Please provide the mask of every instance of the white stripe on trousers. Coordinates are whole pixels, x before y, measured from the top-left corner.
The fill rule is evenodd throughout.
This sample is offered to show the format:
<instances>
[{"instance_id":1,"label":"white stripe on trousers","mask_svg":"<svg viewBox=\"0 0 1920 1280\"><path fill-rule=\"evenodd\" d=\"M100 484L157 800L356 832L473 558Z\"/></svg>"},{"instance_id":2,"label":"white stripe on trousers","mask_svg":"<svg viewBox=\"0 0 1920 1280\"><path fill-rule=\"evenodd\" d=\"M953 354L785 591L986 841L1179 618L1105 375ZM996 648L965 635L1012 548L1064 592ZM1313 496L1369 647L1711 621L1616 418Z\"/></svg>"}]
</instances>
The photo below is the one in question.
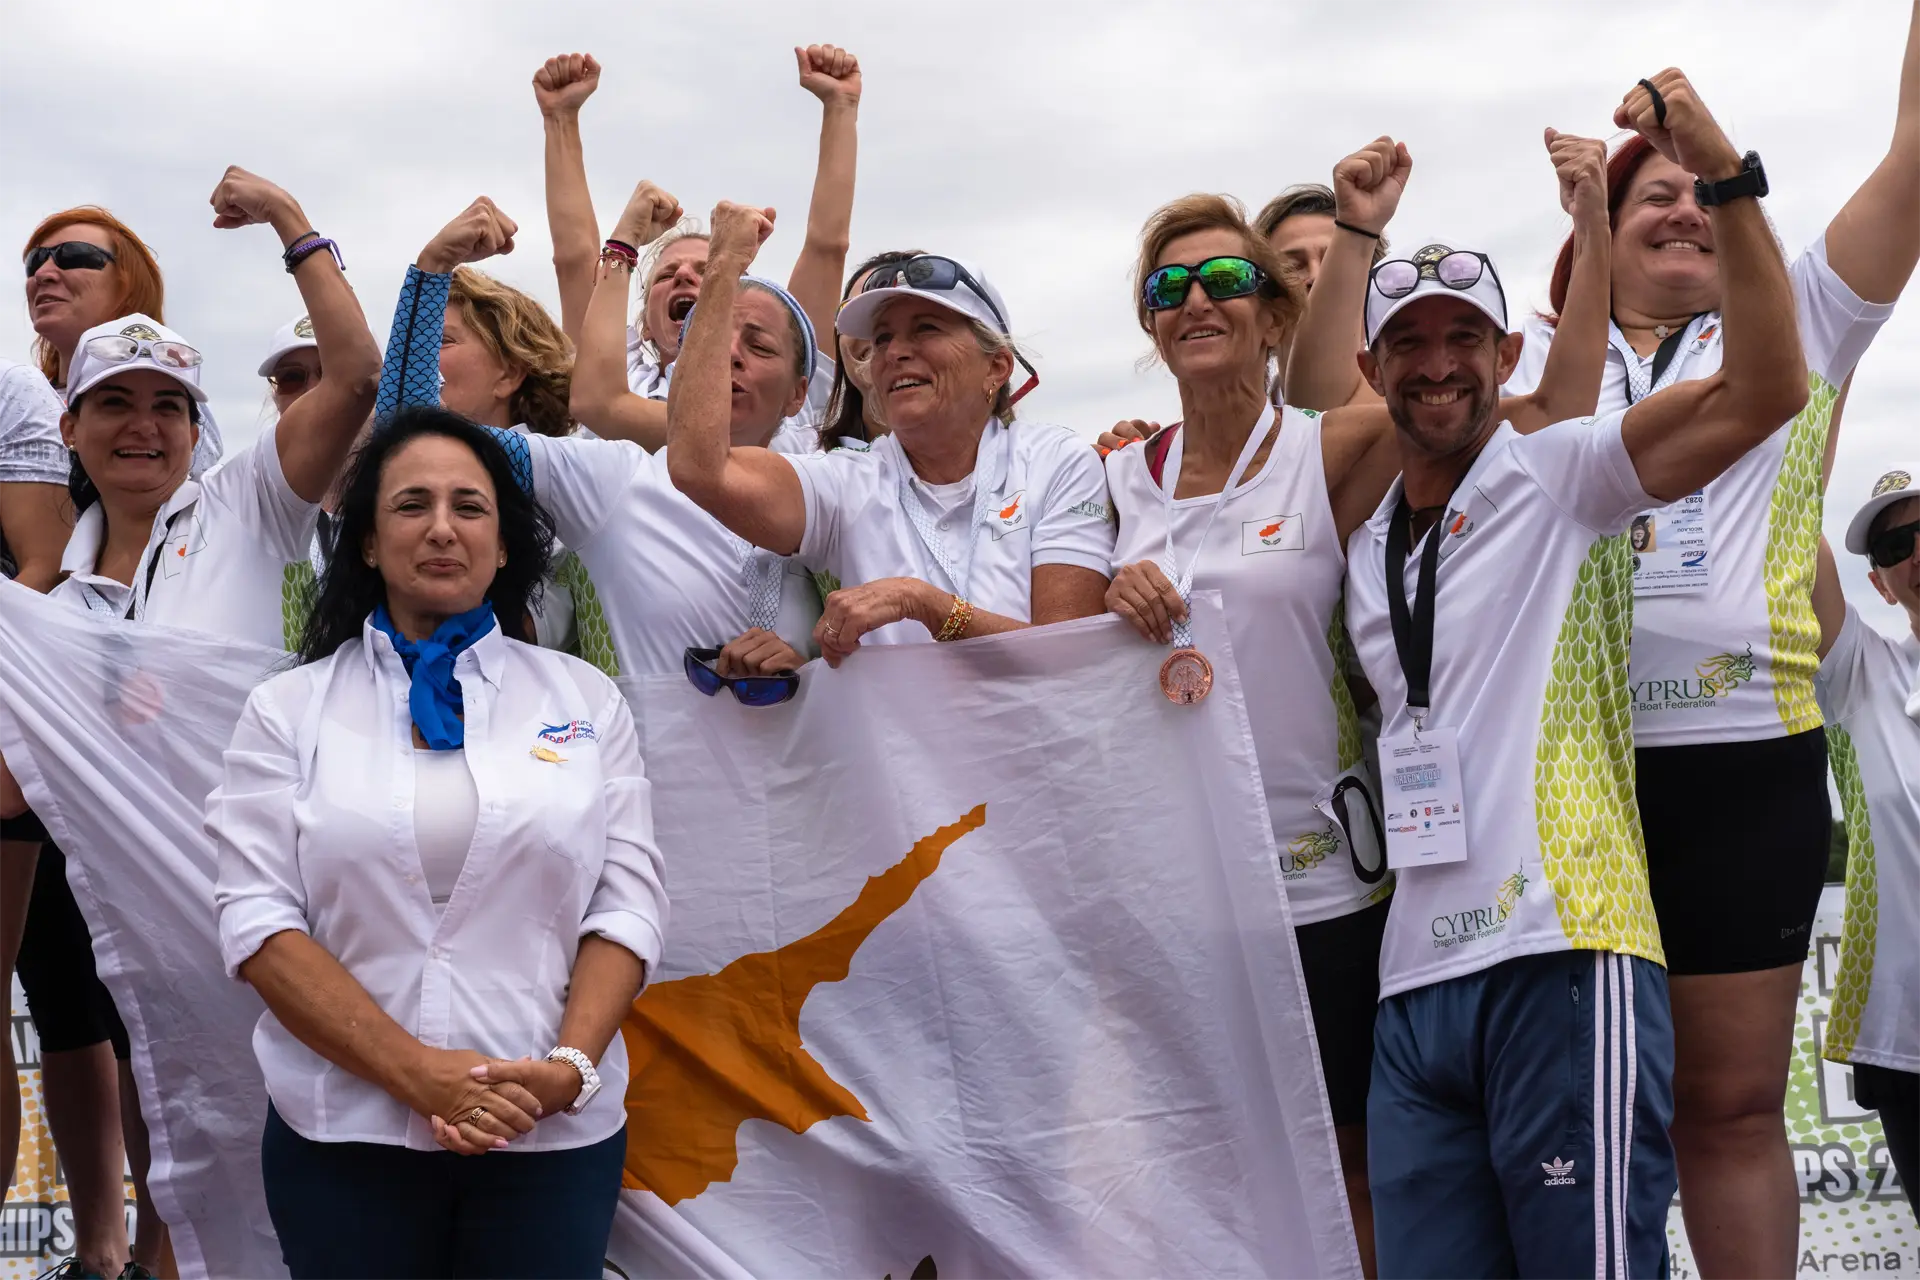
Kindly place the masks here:
<instances>
[{"instance_id":1,"label":"white stripe on trousers","mask_svg":"<svg viewBox=\"0 0 1920 1280\"><path fill-rule=\"evenodd\" d=\"M1595 1277L1627 1279L1630 1259L1627 1237L1629 1171L1633 1141L1637 1078L1637 1048L1634 982L1630 959L1617 953L1595 952L1593 1024L1594 1268Z\"/></svg>"},{"instance_id":2,"label":"white stripe on trousers","mask_svg":"<svg viewBox=\"0 0 1920 1280\"><path fill-rule=\"evenodd\" d=\"M1594 980L1591 1002L1593 1013L1593 1114L1592 1121L1594 1166L1591 1172L1594 1203L1594 1274L1596 1278L1608 1276L1607 1241L1610 1215L1607 1188L1606 1168L1600 1157L1605 1145L1605 1025L1604 1002L1606 953L1595 952Z\"/></svg>"}]
</instances>

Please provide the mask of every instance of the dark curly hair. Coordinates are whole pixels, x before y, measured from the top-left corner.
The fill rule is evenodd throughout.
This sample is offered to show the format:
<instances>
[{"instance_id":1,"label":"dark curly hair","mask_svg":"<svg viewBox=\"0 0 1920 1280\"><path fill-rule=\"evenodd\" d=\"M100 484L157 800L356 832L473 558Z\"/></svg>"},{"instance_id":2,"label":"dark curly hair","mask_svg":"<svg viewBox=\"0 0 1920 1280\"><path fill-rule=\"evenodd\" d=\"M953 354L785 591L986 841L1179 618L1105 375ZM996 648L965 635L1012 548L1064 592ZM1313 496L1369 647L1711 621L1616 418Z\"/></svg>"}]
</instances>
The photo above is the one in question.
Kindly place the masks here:
<instances>
[{"instance_id":1,"label":"dark curly hair","mask_svg":"<svg viewBox=\"0 0 1920 1280\"><path fill-rule=\"evenodd\" d=\"M831 449L848 440L866 442L869 438L862 393L847 377L841 355L839 334L836 328L834 340L835 375L820 433L820 448ZM844 303L851 295L854 283L867 273L880 267L896 265L924 255L922 250L880 252L858 264L848 276L841 299Z\"/></svg>"},{"instance_id":2,"label":"dark curly hair","mask_svg":"<svg viewBox=\"0 0 1920 1280\"><path fill-rule=\"evenodd\" d=\"M466 444L485 467L496 490L496 507L507 560L485 592L504 636L531 635L531 616L550 566L554 534L552 518L523 485L506 450L493 433L446 409L423 405L404 408L382 423L356 452L341 483L341 496L331 553L315 590L298 653L299 664L311 663L330 656L344 644L361 636L366 618L387 599L385 581L378 569L367 564L360 550L374 528L381 476L387 462L411 442L425 436L441 436Z\"/></svg>"}]
</instances>

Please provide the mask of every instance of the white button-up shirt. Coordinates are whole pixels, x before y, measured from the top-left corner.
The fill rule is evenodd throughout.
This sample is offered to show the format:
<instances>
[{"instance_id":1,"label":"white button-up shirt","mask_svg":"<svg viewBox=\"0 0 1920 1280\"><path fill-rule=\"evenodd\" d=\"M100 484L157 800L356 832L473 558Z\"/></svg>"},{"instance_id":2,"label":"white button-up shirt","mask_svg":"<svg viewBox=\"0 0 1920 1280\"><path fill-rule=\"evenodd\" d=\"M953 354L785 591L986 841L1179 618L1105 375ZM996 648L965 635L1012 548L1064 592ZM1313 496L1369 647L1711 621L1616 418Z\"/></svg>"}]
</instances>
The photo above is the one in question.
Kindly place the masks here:
<instances>
[{"instance_id":1,"label":"white button-up shirt","mask_svg":"<svg viewBox=\"0 0 1920 1280\"><path fill-rule=\"evenodd\" d=\"M470 1049L499 1058L541 1057L556 1044L580 938L597 933L631 950L652 971L659 961L668 908L646 781L630 711L611 681L584 662L489 632L455 659L465 712L465 752L481 801L468 858L443 912L431 902L414 833L414 769L408 674L387 636L370 627L332 656L269 679L253 691L226 755L224 782L208 799L207 827L219 855L216 895L223 960L231 975L275 933L299 929L336 957L387 1013L429 1047ZM307 1049L269 1011L253 1039L270 1096L283 1119L305 1138L437 1149L427 1121L385 1092ZM603 1141L623 1124L628 1058L617 1034L599 1064L604 1094L579 1116L549 1115L509 1150L566 1149Z\"/></svg>"}]
</instances>

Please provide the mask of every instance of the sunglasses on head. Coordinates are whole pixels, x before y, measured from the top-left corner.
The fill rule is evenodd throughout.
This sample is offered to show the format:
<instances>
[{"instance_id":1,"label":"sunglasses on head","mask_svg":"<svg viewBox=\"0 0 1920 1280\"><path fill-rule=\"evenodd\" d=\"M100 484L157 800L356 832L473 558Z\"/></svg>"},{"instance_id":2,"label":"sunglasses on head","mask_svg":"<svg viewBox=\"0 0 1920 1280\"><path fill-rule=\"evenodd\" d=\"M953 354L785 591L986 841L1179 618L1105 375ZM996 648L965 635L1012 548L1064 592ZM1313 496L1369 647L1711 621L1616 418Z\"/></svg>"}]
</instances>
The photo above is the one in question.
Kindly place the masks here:
<instances>
[{"instance_id":1,"label":"sunglasses on head","mask_svg":"<svg viewBox=\"0 0 1920 1280\"><path fill-rule=\"evenodd\" d=\"M268 375L270 386L277 392L289 393L303 391L316 376L304 366L295 364L279 369Z\"/></svg>"},{"instance_id":2,"label":"sunglasses on head","mask_svg":"<svg viewBox=\"0 0 1920 1280\"><path fill-rule=\"evenodd\" d=\"M82 348L89 357L110 364L129 363L145 354L162 367L182 370L198 367L202 362L202 354L186 343L167 340L145 341L121 334L111 334L90 339Z\"/></svg>"},{"instance_id":3,"label":"sunglasses on head","mask_svg":"<svg viewBox=\"0 0 1920 1280\"><path fill-rule=\"evenodd\" d=\"M1486 255L1473 251L1460 250L1451 252L1431 262L1419 263L1406 259L1396 259L1379 263L1372 271L1372 286L1386 298L1397 299L1412 293L1423 277L1431 278L1448 288L1465 291L1479 283L1483 276L1492 272L1490 260Z\"/></svg>"},{"instance_id":4,"label":"sunglasses on head","mask_svg":"<svg viewBox=\"0 0 1920 1280\"><path fill-rule=\"evenodd\" d=\"M984 287L957 261L937 255L922 255L901 263L891 264L874 269L861 287L862 293L882 288L904 287L927 291L948 292L963 286L984 303L1003 336L1010 337L1007 321ZM1039 384L1038 373L1016 349L1013 353L1016 362L1028 375L1027 381L1010 397L1009 405L1016 403Z\"/></svg>"},{"instance_id":5,"label":"sunglasses on head","mask_svg":"<svg viewBox=\"0 0 1920 1280\"><path fill-rule=\"evenodd\" d=\"M789 700L797 694L799 679L797 672L787 671L770 676L730 677L721 675L711 666L720 657L721 649L688 647L683 660L685 672L690 683L699 691L709 697L715 696L723 688L730 689L737 702L750 707L769 707Z\"/></svg>"},{"instance_id":6,"label":"sunglasses on head","mask_svg":"<svg viewBox=\"0 0 1920 1280\"><path fill-rule=\"evenodd\" d=\"M1161 267L1148 276L1143 286L1143 300L1148 310L1155 312L1177 308L1185 302L1196 279L1209 298L1218 301L1247 296L1268 288L1272 281L1265 271L1245 257L1219 256L1192 265L1172 264Z\"/></svg>"},{"instance_id":7,"label":"sunglasses on head","mask_svg":"<svg viewBox=\"0 0 1920 1280\"><path fill-rule=\"evenodd\" d=\"M1868 538L1868 554L1873 564L1880 568L1892 568L1913 557L1917 539L1920 539L1920 520L1886 529Z\"/></svg>"},{"instance_id":8,"label":"sunglasses on head","mask_svg":"<svg viewBox=\"0 0 1920 1280\"><path fill-rule=\"evenodd\" d=\"M59 270L102 270L116 259L110 251L85 241L69 241L53 245L40 246L30 250L25 259L26 276L31 277L50 259Z\"/></svg>"}]
</instances>

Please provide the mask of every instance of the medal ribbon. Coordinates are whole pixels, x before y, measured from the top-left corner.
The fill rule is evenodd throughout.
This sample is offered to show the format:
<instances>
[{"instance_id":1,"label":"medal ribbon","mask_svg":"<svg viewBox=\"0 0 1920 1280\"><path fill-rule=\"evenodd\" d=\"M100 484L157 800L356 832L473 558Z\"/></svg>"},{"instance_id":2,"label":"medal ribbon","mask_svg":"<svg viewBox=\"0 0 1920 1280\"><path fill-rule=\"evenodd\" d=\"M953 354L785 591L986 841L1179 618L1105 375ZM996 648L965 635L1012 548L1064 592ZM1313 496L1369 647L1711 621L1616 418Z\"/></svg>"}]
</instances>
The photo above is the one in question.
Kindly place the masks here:
<instances>
[{"instance_id":1,"label":"medal ribbon","mask_svg":"<svg viewBox=\"0 0 1920 1280\"><path fill-rule=\"evenodd\" d=\"M1410 612L1405 591L1405 567L1410 548L1412 510L1402 494L1391 519L1385 553L1388 605L1395 645L1407 687L1406 706L1418 733L1431 709L1431 677L1438 553L1443 534L1445 515L1427 532L1427 544L1422 554L1414 603Z\"/></svg>"},{"instance_id":2,"label":"medal ribbon","mask_svg":"<svg viewBox=\"0 0 1920 1280\"><path fill-rule=\"evenodd\" d=\"M1191 588L1203 549L1221 509L1242 480L1254 457L1273 430L1275 412L1269 404L1260 414L1221 490L1214 498L1193 553L1184 570L1179 570L1174 536L1173 491L1177 483L1177 472L1169 468L1160 483L1166 534L1164 565L1183 603L1189 606L1189 618L1173 621L1173 643L1176 650L1194 648L1190 617Z\"/></svg>"}]
</instances>

